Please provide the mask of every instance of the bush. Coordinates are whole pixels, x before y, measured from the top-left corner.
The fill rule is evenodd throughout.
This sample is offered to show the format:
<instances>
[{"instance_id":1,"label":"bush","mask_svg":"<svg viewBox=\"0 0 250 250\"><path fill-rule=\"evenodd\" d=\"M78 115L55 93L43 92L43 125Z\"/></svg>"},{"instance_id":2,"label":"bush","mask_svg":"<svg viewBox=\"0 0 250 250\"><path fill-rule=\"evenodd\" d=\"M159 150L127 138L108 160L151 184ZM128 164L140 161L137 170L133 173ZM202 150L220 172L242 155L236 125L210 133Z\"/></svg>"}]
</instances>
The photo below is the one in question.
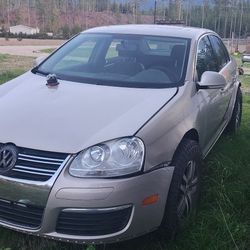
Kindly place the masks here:
<instances>
[{"instance_id":1,"label":"bush","mask_svg":"<svg viewBox=\"0 0 250 250\"><path fill-rule=\"evenodd\" d=\"M23 37L23 34L24 33L20 32L17 37L18 42L19 41L22 41Z\"/></svg>"},{"instance_id":2,"label":"bush","mask_svg":"<svg viewBox=\"0 0 250 250\"><path fill-rule=\"evenodd\" d=\"M3 32L5 33L0 33L0 37L4 37L7 41L10 38L15 38L20 41L23 39L27 38L28 39L54 39L54 37L49 36L45 33L40 33L31 35L23 34L25 33L14 34L7 32Z\"/></svg>"},{"instance_id":3,"label":"bush","mask_svg":"<svg viewBox=\"0 0 250 250\"><path fill-rule=\"evenodd\" d=\"M73 36L77 34L82 31L82 28L79 26L75 26L72 28L71 28L68 26L63 26L59 31L59 32L52 37L47 35L47 33L39 33L31 35L28 35L24 33L14 34L5 31L5 32L0 33L0 37L2 37L6 39L7 40L10 38L15 38L19 41L22 41L22 39L68 39Z\"/></svg>"}]
</instances>

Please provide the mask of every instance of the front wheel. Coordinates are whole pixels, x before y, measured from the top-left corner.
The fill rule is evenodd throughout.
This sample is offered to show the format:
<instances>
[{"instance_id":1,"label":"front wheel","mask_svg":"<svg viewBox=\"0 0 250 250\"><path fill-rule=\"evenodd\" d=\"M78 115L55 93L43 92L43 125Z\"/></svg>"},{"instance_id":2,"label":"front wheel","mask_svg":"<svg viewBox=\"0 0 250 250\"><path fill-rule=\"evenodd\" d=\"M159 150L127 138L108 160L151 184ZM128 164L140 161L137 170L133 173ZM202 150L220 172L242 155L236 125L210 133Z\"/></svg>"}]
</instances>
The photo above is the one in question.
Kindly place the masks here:
<instances>
[{"instance_id":1,"label":"front wheel","mask_svg":"<svg viewBox=\"0 0 250 250\"><path fill-rule=\"evenodd\" d=\"M200 192L201 170L201 166L202 160L200 148L196 141L187 139L183 139L175 154L172 164L175 168L170 188L165 211L164 219L163 219L161 231L166 238L173 239L178 232L184 229L187 225L189 221L192 214L195 214L197 207L199 199Z\"/></svg>"}]
</instances>

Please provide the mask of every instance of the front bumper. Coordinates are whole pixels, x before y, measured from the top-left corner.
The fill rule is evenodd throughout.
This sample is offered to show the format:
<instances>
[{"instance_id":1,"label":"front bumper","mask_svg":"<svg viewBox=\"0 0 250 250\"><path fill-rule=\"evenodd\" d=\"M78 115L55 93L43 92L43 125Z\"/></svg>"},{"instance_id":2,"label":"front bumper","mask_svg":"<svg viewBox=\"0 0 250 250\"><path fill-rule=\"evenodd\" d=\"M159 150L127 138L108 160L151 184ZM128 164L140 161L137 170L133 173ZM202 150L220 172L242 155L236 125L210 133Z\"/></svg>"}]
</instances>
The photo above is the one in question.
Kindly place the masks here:
<instances>
[{"instance_id":1,"label":"front bumper","mask_svg":"<svg viewBox=\"0 0 250 250\"><path fill-rule=\"evenodd\" d=\"M170 167L161 168L154 171L133 177L117 179L87 179L71 177L68 173L68 167L66 163L63 171L53 178L54 183L49 185L44 184L28 183L0 176L0 198L13 201L17 204L26 201L33 205L45 206L40 227L35 229L18 225L1 220L0 225L12 229L26 233L59 240L78 243L93 243L98 244L115 242L125 240L143 235L156 229L160 226L164 213L169 188L171 181L174 168ZM130 209L129 216L124 227L115 232L97 235L79 235L66 233L62 233L58 228L58 220L62 213L69 211L81 214L79 218L86 217L86 214L105 211L110 212L124 209ZM143 200L148 197L155 194L159 195L159 200L155 203L147 206L143 205ZM5 191L12 188L15 187L15 193Z\"/></svg>"}]
</instances>

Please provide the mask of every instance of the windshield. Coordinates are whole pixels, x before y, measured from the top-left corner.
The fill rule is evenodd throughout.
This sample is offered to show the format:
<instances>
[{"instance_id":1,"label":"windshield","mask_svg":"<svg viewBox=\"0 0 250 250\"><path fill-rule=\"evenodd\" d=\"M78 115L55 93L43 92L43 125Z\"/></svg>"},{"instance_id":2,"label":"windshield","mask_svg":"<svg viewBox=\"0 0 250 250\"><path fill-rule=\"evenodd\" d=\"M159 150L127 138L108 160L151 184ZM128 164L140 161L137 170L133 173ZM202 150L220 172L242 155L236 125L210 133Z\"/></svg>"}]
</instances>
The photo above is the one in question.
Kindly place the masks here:
<instances>
[{"instance_id":1,"label":"windshield","mask_svg":"<svg viewBox=\"0 0 250 250\"><path fill-rule=\"evenodd\" d=\"M178 86L184 83L190 44L190 40L181 38L137 35L107 34L100 34L84 33L77 36L67 43L46 60L37 68L32 72L44 74L55 74L60 79L84 83L105 85L129 87L162 88Z\"/></svg>"}]
</instances>

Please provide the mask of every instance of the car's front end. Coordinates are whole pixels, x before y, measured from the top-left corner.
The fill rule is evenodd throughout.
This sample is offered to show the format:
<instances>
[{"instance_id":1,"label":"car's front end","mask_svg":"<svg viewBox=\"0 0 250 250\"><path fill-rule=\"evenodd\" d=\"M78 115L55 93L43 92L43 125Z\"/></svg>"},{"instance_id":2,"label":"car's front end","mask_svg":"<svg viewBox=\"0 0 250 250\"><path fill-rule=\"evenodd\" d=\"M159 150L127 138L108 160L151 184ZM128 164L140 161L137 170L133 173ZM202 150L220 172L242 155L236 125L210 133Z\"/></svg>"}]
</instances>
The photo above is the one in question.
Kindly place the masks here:
<instances>
[{"instance_id":1,"label":"car's front end","mask_svg":"<svg viewBox=\"0 0 250 250\"><path fill-rule=\"evenodd\" d=\"M67 241L95 243L113 242L132 238L154 230L160 226L164 213L168 191L174 168L165 164L157 165L158 159L148 157L147 151L149 147L137 133L152 116L176 94L177 89L136 90L113 87L89 85L84 86L80 84L74 88L70 88L72 83L60 80L60 85L57 89L46 86L46 79L29 72L24 75L8 83L1 86L1 102L7 104L0 107L0 111L2 115L0 153L0 224L5 227L31 234ZM100 108L108 111L104 114L99 113L99 117L95 116ZM82 109L81 101L88 102L88 108ZM117 100L118 95L120 106L113 105ZM29 98L25 100L22 97L24 92ZM102 97L99 96L101 87ZM33 103L32 110L29 103ZM143 108L148 111L142 113ZM120 116L120 109L124 110ZM164 150L158 150L163 154ZM75 101L70 98L75 97Z\"/></svg>"},{"instance_id":2,"label":"car's front end","mask_svg":"<svg viewBox=\"0 0 250 250\"><path fill-rule=\"evenodd\" d=\"M7 176L0 175L0 213L1 225L18 231L65 241L92 243L98 243L113 242L132 238L156 229L161 223L164 212L167 195L172 175L173 168L164 166L151 172L145 173L140 172L131 177L115 178L78 178L70 175L70 168L77 156L16 147L18 154L17 164Z\"/></svg>"}]
</instances>

